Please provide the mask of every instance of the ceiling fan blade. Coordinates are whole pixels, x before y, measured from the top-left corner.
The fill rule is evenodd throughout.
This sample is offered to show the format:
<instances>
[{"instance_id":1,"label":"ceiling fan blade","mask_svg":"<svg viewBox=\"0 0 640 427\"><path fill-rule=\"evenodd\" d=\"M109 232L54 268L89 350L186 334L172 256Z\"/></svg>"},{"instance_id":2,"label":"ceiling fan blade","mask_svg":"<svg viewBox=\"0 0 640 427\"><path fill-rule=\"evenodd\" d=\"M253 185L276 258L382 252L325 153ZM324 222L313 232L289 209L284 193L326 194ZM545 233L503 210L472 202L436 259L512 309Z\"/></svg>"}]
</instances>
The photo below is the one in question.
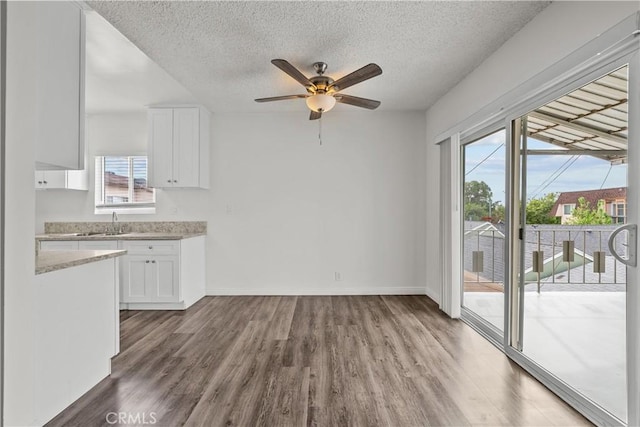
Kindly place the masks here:
<instances>
[{"instance_id":1,"label":"ceiling fan blade","mask_svg":"<svg viewBox=\"0 0 640 427\"><path fill-rule=\"evenodd\" d=\"M316 120L321 118L322 114L323 113L319 112L311 111L310 114L309 120Z\"/></svg>"},{"instance_id":2,"label":"ceiling fan blade","mask_svg":"<svg viewBox=\"0 0 640 427\"><path fill-rule=\"evenodd\" d=\"M281 96L264 98L255 99L256 102L267 102L285 100L301 98L305 98L309 95L289 95L285 96Z\"/></svg>"},{"instance_id":3,"label":"ceiling fan blade","mask_svg":"<svg viewBox=\"0 0 640 427\"><path fill-rule=\"evenodd\" d=\"M351 86L369 79L382 74L382 70L377 64L371 63L343 77L331 84L330 88L328 89L335 88L339 91Z\"/></svg>"},{"instance_id":4,"label":"ceiling fan blade","mask_svg":"<svg viewBox=\"0 0 640 427\"><path fill-rule=\"evenodd\" d=\"M271 63L286 73L294 79L304 86L308 88L316 88L316 86L296 68L287 61L283 59L272 59Z\"/></svg>"},{"instance_id":5,"label":"ceiling fan blade","mask_svg":"<svg viewBox=\"0 0 640 427\"><path fill-rule=\"evenodd\" d=\"M363 98L349 95L338 94L334 96L337 102L338 102L372 110L376 109L381 103L380 101Z\"/></svg>"}]
</instances>

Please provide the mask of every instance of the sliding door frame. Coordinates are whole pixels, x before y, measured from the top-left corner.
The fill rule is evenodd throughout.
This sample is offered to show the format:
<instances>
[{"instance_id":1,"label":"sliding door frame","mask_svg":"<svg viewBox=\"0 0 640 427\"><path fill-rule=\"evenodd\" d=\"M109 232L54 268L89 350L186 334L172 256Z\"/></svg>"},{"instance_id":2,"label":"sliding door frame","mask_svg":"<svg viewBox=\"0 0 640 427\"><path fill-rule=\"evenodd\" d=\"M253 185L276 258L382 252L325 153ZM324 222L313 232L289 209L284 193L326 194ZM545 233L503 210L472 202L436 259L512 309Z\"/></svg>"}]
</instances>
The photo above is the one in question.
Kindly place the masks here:
<instances>
[{"instance_id":1,"label":"sliding door frame","mask_svg":"<svg viewBox=\"0 0 640 427\"><path fill-rule=\"evenodd\" d=\"M506 159L508 159L509 146L503 120L497 120L493 122L485 123L482 128L460 134L459 154L458 193L458 203L460 207L459 214L459 227L460 243L458 255L461 260L458 271L459 283L458 288L460 289L459 296L460 311L462 320L473 328L491 342L498 346L503 344L507 328L504 323L502 332L478 314L463 306L464 290L463 268L464 246L463 239L464 233L464 191L463 191L465 180L465 147L483 138L499 131L505 129L505 137ZM504 289L504 300L507 301L506 282L507 275L503 275ZM505 163L505 185L508 178L508 173L507 166ZM509 223L505 220L505 228L509 231ZM503 253L506 254L506 239ZM506 272L507 263L505 263L505 270ZM505 186L505 196L507 187ZM507 317L503 317L506 322Z\"/></svg>"},{"instance_id":2,"label":"sliding door frame","mask_svg":"<svg viewBox=\"0 0 640 427\"><path fill-rule=\"evenodd\" d=\"M520 243L513 231L523 226L521 217L520 200L515 198L520 192L514 177L509 185L509 192L514 197L507 209L513 222L512 233L506 236L511 251L508 255L507 264L512 266L511 277L512 283L508 287L512 293L510 310L512 314L509 330L509 339L504 348L505 353L549 388L568 402L589 419L600 425L624 425L620 420L585 397L580 395L564 382L528 357L521 353L522 343L523 309L523 295L521 283L517 280L521 254ZM573 79L565 85L560 85L541 99L526 105L509 115L506 120L511 128L518 128L517 123L530 112L584 85L629 63L629 115L628 122L632 124L632 114L637 117L637 105L631 103L631 87L639 85L640 81L631 80L631 70L637 68L631 64L637 62L640 54L636 51L595 66L585 71L580 78ZM640 329L637 319L640 303L632 307L634 301L638 301L638 288L636 269L628 269L627 304L627 371L637 376L637 361L640 354L629 341L637 341L637 334ZM637 392L640 381L628 381L628 425L639 425L638 414L632 414L632 401L637 401ZM634 158L629 159L629 172L634 171L635 177L639 179L636 150L640 150L640 146L635 150L628 150ZM638 202L636 197L635 204L633 199L628 204L636 217L629 219L637 221ZM518 159L512 158L510 163L516 165L520 163ZM629 173L628 182L632 183L633 176ZM519 170L511 170L512 175L518 174ZM518 148L513 148L513 156L517 153ZM511 145L515 145L515 139L511 139ZM632 129L636 132L635 126L628 126ZM628 140L633 141L631 133ZM633 192L627 193L634 198ZM634 70L634 77L638 74Z\"/></svg>"},{"instance_id":3,"label":"sliding door frame","mask_svg":"<svg viewBox=\"0 0 640 427\"><path fill-rule=\"evenodd\" d=\"M506 250L505 285L505 325L502 343L484 332L474 321L463 318L517 363L588 418L597 424L622 425L621 421L586 398L573 391L569 386L518 351L521 339L522 311L520 301L517 264L513 262L519 255L518 227L520 221L515 210L520 200L519 181L514 182L513 175L519 171L519 145L513 143L518 137L519 119L531 111L624 65L629 63L629 123L640 123L640 12L632 15L570 55L485 107L480 111L437 137L436 141L452 140L451 152L456 154L455 145L459 146L456 155L451 156L449 165L441 165L451 171L449 184L457 183L458 208L445 214L440 220L449 225L451 245L442 252L444 256L461 257L462 249L460 196L461 174L461 141L468 141L470 137L499 124L494 130L504 127L506 131L507 180L505 188L507 209L506 227L509 231L505 237ZM627 363L628 425L640 425L640 294L638 269L629 269L627 295ZM455 305L455 295L459 295L462 283L461 262L458 262L458 271L453 271L454 263L450 266L449 282L443 281L442 300ZM628 181L640 182L640 153L631 154ZM640 198L633 194L627 202L637 217L629 219L637 223L640 218ZM640 142L640 126L629 126L629 142ZM442 192L453 189L442 187Z\"/></svg>"}]
</instances>

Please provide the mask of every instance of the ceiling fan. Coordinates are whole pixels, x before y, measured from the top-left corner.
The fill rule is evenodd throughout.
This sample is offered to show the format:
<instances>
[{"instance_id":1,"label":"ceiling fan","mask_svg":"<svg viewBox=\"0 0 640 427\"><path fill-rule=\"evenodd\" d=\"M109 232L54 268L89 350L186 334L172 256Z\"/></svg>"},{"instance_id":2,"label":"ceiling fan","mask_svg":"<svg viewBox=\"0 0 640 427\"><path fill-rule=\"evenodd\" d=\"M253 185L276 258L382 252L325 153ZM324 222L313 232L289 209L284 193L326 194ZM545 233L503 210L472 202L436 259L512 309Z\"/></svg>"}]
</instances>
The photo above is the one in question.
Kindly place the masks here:
<instances>
[{"instance_id":1,"label":"ceiling fan","mask_svg":"<svg viewBox=\"0 0 640 427\"><path fill-rule=\"evenodd\" d=\"M290 95L255 99L256 102L265 102L304 98L311 112L309 120L321 119L322 114L332 109L337 102L374 110L382 103L379 101L338 93L351 86L382 74L382 70L377 64L371 63L335 81L331 77L324 75L328 65L323 62L317 62L312 65L318 75L309 78L305 77L300 71L284 59L274 59L270 62L286 73L305 87L308 94Z\"/></svg>"}]
</instances>

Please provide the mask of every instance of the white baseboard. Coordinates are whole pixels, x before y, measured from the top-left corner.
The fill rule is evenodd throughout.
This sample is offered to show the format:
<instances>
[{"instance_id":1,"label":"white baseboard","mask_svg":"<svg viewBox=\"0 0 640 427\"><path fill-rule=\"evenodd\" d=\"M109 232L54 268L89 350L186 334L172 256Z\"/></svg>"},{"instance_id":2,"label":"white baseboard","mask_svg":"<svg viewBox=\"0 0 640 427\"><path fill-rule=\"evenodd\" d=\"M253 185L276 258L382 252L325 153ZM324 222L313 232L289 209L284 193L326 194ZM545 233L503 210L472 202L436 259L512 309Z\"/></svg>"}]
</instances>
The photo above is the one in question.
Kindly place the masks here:
<instances>
[{"instance_id":1,"label":"white baseboard","mask_svg":"<svg viewBox=\"0 0 640 427\"><path fill-rule=\"evenodd\" d=\"M428 286L426 287L425 288L425 294L431 299L439 305L441 304L440 297L441 299L441 295L435 293L437 292L432 289L431 290Z\"/></svg>"},{"instance_id":2,"label":"white baseboard","mask_svg":"<svg viewBox=\"0 0 640 427\"><path fill-rule=\"evenodd\" d=\"M172 303L124 303L120 302L120 310L184 310L187 308L184 302Z\"/></svg>"},{"instance_id":3,"label":"white baseboard","mask_svg":"<svg viewBox=\"0 0 640 427\"><path fill-rule=\"evenodd\" d=\"M424 287L400 287L394 286L380 287L352 286L354 287L306 286L259 286L251 287L235 286L233 287L208 287L206 294L210 296L316 296L359 295L425 295L425 291Z\"/></svg>"}]
</instances>

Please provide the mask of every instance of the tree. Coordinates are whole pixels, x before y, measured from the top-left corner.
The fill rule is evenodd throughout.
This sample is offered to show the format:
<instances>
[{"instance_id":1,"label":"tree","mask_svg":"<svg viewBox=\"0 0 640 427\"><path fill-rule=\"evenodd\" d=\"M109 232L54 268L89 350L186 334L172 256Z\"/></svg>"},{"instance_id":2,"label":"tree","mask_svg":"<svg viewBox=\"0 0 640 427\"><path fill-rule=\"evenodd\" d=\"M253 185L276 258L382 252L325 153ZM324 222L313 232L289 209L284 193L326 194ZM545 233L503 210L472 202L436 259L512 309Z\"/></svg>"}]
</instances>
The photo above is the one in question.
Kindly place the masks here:
<instances>
[{"instance_id":1,"label":"tree","mask_svg":"<svg viewBox=\"0 0 640 427\"><path fill-rule=\"evenodd\" d=\"M527 224L560 224L560 218L554 216L552 212L551 212L556 200L556 193L549 193L541 197L530 199L526 206L526 218Z\"/></svg>"},{"instance_id":2,"label":"tree","mask_svg":"<svg viewBox=\"0 0 640 427\"><path fill-rule=\"evenodd\" d=\"M464 207L464 218L469 221L480 221L488 215L488 206L482 206L476 203L466 203Z\"/></svg>"},{"instance_id":3,"label":"tree","mask_svg":"<svg viewBox=\"0 0 640 427\"><path fill-rule=\"evenodd\" d=\"M487 183L483 181L475 181L465 182L465 189L464 196L465 204L470 203L474 203L478 205L487 207L487 211L493 195L491 189Z\"/></svg>"},{"instance_id":4,"label":"tree","mask_svg":"<svg viewBox=\"0 0 640 427\"><path fill-rule=\"evenodd\" d=\"M465 182L464 201L464 219L472 221L479 221L489 216L491 205L492 192L488 184L483 181L471 181L469 182Z\"/></svg>"},{"instance_id":5,"label":"tree","mask_svg":"<svg viewBox=\"0 0 640 427\"><path fill-rule=\"evenodd\" d=\"M504 205L502 205L500 201L498 201L493 203L492 213L491 214L492 222L495 223L504 222L505 220L506 214L506 210Z\"/></svg>"},{"instance_id":6,"label":"tree","mask_svg":"<svg viewBox=\"0 0 640 427\"><path fill-rule=\"evenodd\" d=\"M571 216L567 221L569 224L576 225L589 225L612 224L612 219L605 211L605 204L604 200L598 200L596 208L590 208L590 203L583 197L578 198L578 206L572 211Z\"/></svg>"}]
</instances>

